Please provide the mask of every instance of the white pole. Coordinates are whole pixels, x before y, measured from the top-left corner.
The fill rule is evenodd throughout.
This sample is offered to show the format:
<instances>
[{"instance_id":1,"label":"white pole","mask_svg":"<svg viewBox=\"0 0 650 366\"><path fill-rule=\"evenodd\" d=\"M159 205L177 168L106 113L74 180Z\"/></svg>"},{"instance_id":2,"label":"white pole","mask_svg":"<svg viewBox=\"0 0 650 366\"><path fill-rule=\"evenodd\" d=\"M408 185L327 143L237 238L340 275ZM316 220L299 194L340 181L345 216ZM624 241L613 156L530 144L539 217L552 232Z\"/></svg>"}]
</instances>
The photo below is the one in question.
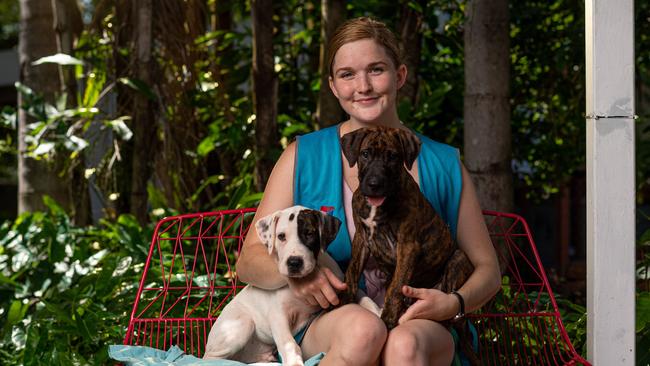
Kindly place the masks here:
<instances>
[{"instance_id":1,"label":"white pole","mask_svg":"<svg viewBox=\"0 0 650 366\"><path fill-rule=\"evenodd\" d=\"M596 365L635 365L635 203L634 56L634 0L586 0L586 55L587 173L587 345L589 361Z\"/></svg>"}]
</instances>

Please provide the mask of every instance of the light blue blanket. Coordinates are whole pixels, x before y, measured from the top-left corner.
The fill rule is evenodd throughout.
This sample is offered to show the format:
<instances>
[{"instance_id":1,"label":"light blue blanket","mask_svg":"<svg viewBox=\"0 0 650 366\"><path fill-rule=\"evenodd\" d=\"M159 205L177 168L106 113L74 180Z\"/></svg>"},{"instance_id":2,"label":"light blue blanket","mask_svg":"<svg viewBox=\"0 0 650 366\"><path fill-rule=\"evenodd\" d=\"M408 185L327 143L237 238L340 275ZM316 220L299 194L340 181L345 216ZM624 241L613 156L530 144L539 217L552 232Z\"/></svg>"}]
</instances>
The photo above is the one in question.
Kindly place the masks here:
<instances>
[{"instance_id":1,"label":"light blue blanket","mask_svg":"<svg viewBox=\"0 0 650 366\"><path fill-rule=\"evenodd\" d=\"M167 351L165 351L149 347L141 346L110 345L108 352L110 357L115 360L123 363L128 366L170 365L179 366L243 366L247 364L229 360L205 360L197 358L194 356L185 354L180 348L174 345ZM305 362L305 366L316 366L325 354L321 353L311 358ZM278 363L256 363L255 365L281 365Z\"/></svg>"}]
</instances>

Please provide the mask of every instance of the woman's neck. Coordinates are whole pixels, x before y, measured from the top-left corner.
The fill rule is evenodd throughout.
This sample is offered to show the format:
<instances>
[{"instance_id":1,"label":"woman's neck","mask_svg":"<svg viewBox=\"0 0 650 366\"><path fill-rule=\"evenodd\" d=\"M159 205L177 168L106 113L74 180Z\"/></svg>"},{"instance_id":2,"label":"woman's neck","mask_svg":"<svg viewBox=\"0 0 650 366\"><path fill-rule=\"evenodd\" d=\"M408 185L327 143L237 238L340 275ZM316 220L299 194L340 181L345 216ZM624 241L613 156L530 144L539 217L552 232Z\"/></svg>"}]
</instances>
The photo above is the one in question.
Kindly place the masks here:
<instances>
[{"instance_id":1,"label":"woman's neck","mask_svg":"<svg viewBox=\"0 0 650 366\"><path fill-rule=\"evenodd\" d=\"M379 125L387 127L400 128L404 127L402 123L396 115L395 117L384 121L377 121L369 123L360 121L353 119L349 119L343 123L344 129L345 129L344 133L351 132L360 128L370 127Z\"/></svg>"}]
</instances>

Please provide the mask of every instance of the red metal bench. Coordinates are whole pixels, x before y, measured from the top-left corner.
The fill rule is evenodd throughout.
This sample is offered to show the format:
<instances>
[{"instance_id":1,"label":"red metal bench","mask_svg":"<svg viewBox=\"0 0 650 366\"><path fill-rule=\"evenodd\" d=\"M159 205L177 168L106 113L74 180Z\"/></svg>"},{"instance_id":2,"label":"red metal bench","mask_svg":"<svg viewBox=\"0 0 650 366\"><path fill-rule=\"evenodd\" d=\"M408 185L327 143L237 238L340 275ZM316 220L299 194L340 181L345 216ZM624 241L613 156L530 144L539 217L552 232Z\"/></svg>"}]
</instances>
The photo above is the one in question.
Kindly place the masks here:
<instances>
[{"instance_id":1,"label":"red metal bench","mask_svg":"<svg viewBox=\"0 0 650 366\"><path fill-rule=\"evenodd\" d=\"M163 349L176 345L187 353L202 357L206 339L212 325L224 305L244 285L238 281L233 268L256 209L239 209L214 212L181 215L162 219L158 224L154 233L124 341L125 345L142 345ZM557 305L526 222L518 215L485 211L485 218L494 245L504 263L508 263L501 292L480 311L469 316L479 332L479 352L483 365L589 365L574 349L563 325Z\"/></svg>"}]
</instances>

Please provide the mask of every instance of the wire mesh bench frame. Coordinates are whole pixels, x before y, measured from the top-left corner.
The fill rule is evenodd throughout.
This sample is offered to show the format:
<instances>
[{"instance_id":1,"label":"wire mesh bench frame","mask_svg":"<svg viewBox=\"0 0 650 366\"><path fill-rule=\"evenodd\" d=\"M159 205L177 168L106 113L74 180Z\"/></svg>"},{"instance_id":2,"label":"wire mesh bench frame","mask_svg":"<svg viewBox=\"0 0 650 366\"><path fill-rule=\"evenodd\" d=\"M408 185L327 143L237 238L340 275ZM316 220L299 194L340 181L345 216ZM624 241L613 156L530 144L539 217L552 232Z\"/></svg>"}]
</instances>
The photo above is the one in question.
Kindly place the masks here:
<instances>
[{"instance_id":1,"label":"wire mesh bench frame","mask_svg":"<svg viewBox=\"0 0 650 366\"><path fill-rule=\"evenodd\" d=\"M124 339L124 345L140 345L166 349L175 344L189 354L202 356L206 339L212 325L223 307L244 285L238 281L233 267L251 223L255 208L242 209L180 215L162 219L156 226ZM479 331L479 352L482 365L590 365L575 350L563 325L558 307L544 270L527 223L518 215L487 211L483 212L494 245L502 263L507 263L504 273L502 290L478 312L467 315Z\"/></svg>"}]
</instances>

